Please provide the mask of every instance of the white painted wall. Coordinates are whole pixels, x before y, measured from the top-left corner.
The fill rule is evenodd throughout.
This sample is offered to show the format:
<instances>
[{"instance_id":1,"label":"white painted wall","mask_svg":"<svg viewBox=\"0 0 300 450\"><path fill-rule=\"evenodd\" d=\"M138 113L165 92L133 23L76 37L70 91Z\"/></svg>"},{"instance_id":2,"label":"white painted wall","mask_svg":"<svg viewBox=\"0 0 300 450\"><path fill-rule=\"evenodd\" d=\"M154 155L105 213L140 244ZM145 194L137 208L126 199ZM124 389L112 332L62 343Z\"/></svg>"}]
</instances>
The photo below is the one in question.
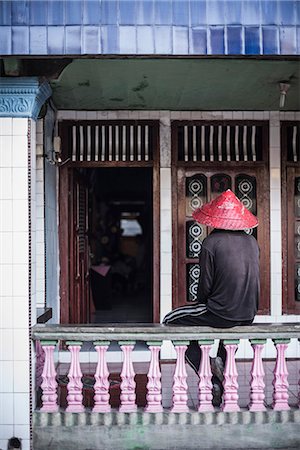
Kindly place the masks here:
<instances>
[{"instance_id":1,"label":"white painted wall","mask_svg":"<svg viewBox=\"0 0 300 450\"><path fill-rule=\"evenodd\" d=\"M30 338L29 334L30 322L35 324L35 307L36 297L35 274L35 257L36 241L35 230L36 218L35 179L35 138L36 134L35 123L26 119L1 118L0 123L0 295L0 448L6 448L8 439L14 435L23 439L23 450L29 450L30 426ZM27 166L29 159L28 137L29 125L31 129L31 167ZM29 231L30 227L29 216L29 203L31 207L31 248L29 242ZM29 176L30 174L32 186L30 204L28 193ZM31 269L31 286L29 286L29 275ZM28 316L31 306L31 317ZM31 290L31 300L29 295Z\"/></svg>"}]
</instances>

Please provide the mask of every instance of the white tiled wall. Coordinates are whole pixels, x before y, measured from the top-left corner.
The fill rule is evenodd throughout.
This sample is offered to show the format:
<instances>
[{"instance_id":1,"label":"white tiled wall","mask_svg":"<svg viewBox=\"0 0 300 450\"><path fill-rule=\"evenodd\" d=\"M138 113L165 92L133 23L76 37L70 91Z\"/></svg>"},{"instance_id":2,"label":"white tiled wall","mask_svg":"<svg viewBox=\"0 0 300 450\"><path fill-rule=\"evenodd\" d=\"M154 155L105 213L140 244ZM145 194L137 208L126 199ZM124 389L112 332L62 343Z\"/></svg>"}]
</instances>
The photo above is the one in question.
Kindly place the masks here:
<instances>
[{"instance_id":1,"label":"white tiled wall","mask_svg":"<svg viewBox=\"0 0 300 450\"><path fill-rule=\"evenodd\" d=\"M29 404L30 398L29 375L29 275L29 226L28 213L29 209L28 196L28 119L20 119L2 118L0 122L0 218L0 335L0 447L6 448L8 439L14 435L23 439L23 448L29 449ZM34 279L31 288L33 296L35 295ZM31 122L33 135L35 135L35 125ZM34 233L34 222L32 228Z\"/></svg>"}]
</instances>

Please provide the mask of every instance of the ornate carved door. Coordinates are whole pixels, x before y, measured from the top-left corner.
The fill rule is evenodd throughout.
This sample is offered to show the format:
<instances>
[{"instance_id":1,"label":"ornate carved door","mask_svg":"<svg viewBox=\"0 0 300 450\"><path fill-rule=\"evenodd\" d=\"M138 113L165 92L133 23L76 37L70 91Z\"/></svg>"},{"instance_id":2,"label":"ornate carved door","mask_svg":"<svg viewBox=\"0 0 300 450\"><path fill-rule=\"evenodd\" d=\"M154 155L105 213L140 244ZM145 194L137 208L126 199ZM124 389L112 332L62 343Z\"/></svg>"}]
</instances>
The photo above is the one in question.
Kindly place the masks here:
<instances>
[{"instance_id":1,"label":"ornate carved door","mask_svg":"<svg viewBox=\"0 0 300 450\"><path fill-rule=\"evenodd\" d=\"M226 124L186 123L178 122L173 125L173 143L176 149L173 153L175 160L173 166L173 186L178 188L173 190L173 197L175 201L173 220L174 249L173 262L174 270L173 287L174 307L192 303L196 300L199 272L199 267L198 263L202 242L211 230L207 227L199 224L192 218L193 211L205 203L211 200L227 189L231 189L252 213L258 216L260 226L256 229L247 231L253 234L258 241L260 252L261 293L260 306L260 313L268 313L269 307L269 208L267 159L264 150L264 128L256 124Z\"/></svg>"}]
</instances>

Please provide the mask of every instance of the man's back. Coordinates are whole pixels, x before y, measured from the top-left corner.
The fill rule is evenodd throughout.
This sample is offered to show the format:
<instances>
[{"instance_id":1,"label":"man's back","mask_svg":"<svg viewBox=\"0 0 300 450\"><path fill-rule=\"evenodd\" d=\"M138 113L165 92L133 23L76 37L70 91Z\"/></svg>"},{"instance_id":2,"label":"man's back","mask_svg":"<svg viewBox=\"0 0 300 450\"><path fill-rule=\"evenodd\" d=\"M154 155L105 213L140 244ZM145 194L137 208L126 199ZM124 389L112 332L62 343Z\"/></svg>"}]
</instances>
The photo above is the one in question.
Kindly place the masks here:
<instances>
[{"instance_id":1,"label":"man's back","mask_svg":"<svg viewBox=\"0 0 300 450\"><path fill-rule=\"evenodd\" d=\"M221 317L231 320L236 320L245 321L253 319L257 311L259 295L259 249L256 240L242 231L214 230L203 242L200 258L200 275L198 291L198 301L206 303L208 310Z\"/></svg>"}]
</instances>

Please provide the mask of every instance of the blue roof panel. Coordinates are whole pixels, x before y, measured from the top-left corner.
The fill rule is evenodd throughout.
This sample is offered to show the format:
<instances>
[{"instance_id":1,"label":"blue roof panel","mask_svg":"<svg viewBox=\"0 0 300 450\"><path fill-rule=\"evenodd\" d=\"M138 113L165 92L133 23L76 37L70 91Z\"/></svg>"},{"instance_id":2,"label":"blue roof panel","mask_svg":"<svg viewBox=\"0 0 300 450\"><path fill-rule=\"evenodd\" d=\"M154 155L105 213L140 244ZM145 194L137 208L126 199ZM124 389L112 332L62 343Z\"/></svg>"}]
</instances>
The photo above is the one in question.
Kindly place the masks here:
<instances>
[{"instance_id":1,"label":"blue roof panel","mask_svg":"<svg viewBox=\"0 0 300 450\"><path fill-rule=\"evenodd\" d=\"M2 55L21 54L32 55L49 54L53 55L98 54L169 54L178 55L182 54L201 55L211 54L226 55L249 55L268 54L299 55L300 0L42 0L2 0L0 4L0 51Z\"/></svg>"}]
</instances>

